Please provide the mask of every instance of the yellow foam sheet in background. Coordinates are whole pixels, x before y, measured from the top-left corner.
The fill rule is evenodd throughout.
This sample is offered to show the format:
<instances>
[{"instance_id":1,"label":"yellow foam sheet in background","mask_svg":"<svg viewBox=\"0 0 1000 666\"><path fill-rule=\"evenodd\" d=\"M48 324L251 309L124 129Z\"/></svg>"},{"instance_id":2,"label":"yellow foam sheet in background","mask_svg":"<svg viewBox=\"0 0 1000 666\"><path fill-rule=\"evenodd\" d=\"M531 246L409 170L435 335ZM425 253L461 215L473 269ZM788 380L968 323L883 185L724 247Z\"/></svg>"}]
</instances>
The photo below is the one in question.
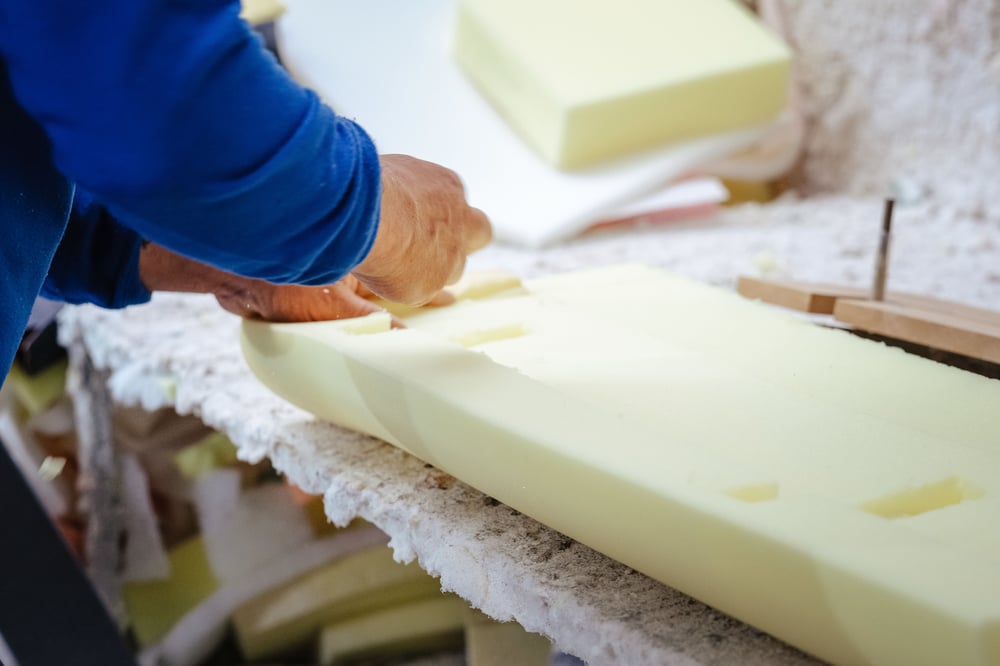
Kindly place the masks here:
<instances>
[{"instance_id":1,"label":"yellow foam sheet in background","mask_svg":"<svg viewBox=\"0 0 1000 666\"><path fill-rule=\"evenodd\" d=\"M321 417L381 437L525 513L645 573L820 657L839 663L996 664L1000 657L1000 383L938 364L838 331L823 329L720 290L636 264L548 277L462 299L450 307L403 312L407 330L390 330L388 316L315 324L244 323L242 348L252 369L274 392Z\"/></svg>"},{"instance_id":2,"label":"yellow foam sheet in background","mask_svg":"<svg viewBox=\"0 0 1000 666\"><path fill-rule=\"evenodd\" d=\"M612 3L605 0L459 0L454 32L454 57L469 79L530 146L552 165L569 169L581 168L663 144L750 127L775 119L784 106L790 71L790 50L743 6L733 0L622 0Z\"/></svg>"}]
</instances>

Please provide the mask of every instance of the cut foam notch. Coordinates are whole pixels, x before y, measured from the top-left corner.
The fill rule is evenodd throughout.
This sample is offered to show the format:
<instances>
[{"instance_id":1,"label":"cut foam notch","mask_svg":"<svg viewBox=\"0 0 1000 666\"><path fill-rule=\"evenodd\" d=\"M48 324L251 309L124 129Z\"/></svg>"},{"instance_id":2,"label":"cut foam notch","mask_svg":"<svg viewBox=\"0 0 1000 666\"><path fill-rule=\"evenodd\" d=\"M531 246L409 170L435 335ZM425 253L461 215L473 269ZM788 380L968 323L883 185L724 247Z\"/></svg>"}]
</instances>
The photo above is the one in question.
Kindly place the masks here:
<instances>
[{"instance_id":1,"label":"cut foam notch","mask_svg":"<svg viewBox=\"0 0 1000 666\"><path fill-rule=\"evenodd\" d=\"M777 499L779 492L779 488L778 483L765 483L755 484L733 488L725 491L725 494L733 498L750 503L755 503Z\"/></svg>"},{"instance_id":2,"label":"cut foam notch","mask_svg":"<svg viewBox=\"0 0 1000 666\"><path fill-rule=\"evenodd\" d=\"M446 289L458 300L475 300L487 298L511 290L519 289L523 291L522 282L518 277L504 271L495 270L491 271L480 271L464 274L460 281Z\"/></svg>"},{"instance_id":3,"label":"cut foam notch","mask_svg":"<svg viewBox=\"0 0 1000 666\"><path fill-rule=\"evenodd\" d=\"M864 503L861 507L864 511L886 518L912 517L958 504L962 502L981 498L985 493L981 490L957 477L953 476L938 482L931 483L901 491Z\"/></svg>"},{"instance_id":4,"label":"cut foam notch","mask_svg":"<svg viewBox=\"0 0 1000 666\"><path fill-rule=\"evenodd\" d=\"M483 329L474 330L451 336L451 339L464 347L471 347L488 343L517 338L525 335L527 331L522 323L514 323Z\"/></svg>"},{"instance_id":5,"label":"cut foam notch","mask_svg":"<svg viewBox=\"0 0 1000 666\"><path fill-rule=\"evenodd\" d=\"M340 328L345 332L354 335L361 335L386 332L392 329L392 320L391 315L387 312L377 312L365 316L351 319L342 320L338 322Z\"/></svg>"}]
</instances>

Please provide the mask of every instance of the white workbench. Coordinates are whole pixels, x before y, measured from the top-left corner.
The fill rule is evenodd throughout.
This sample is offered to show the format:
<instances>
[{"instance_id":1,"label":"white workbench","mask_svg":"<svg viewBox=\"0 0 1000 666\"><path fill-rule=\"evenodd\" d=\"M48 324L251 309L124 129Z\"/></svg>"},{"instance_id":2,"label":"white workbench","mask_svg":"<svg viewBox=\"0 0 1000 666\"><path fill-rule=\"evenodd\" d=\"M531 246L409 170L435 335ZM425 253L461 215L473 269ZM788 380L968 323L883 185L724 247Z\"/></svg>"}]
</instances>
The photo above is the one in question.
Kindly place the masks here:
<instances>
[{"instance_id":1,"label":"white workbench","mask_svg":"<svg viewBox=\"0 0 1000 666\"><path fill-rule=\"evenodd\" d=\"M594 236L537 252L494 246L473 258L471 268L502 268L526 276L636 260L728 287L738 275L768 269L773 275L865 285L871 277L883 188L895 177L908 185L917 202L897 208L889 287L1000 309L1000 209L994 208L1000 190L1000 58L991 34L991 4L887 0L858 11L855 5L786 0L786 23L799 52L803 114L811 130L797 186L812 198L732 209L701 223ZM399 559L416 559L444 585L496 618L515 618L527 628L552 636L558 647L595 665L804 664L812 659L568 539L385 444L317 420L278 399L256 382L239 355L237 318L222 312L210 297L164 295L147 305L113 313L86 306L63 314L63 335L107 375L113 399L151 409L171 406L227 433L249 461L267 457L305 490L325 494L328 514L339 523L360 515L387 531ZM670 526L650 526L650 539L670 540Z\"/></svg>"},{"instance_id":2,"label":"white workbench","mask_svg":"<svg viewBox=\"0 0 1000 666\"><path fill-rule=\"evenodd\" d=\"M249 461L267 457L294 482L310 492L325 493L328 515L340 523L361 516L387 531L399 559L416 559L448 588L499 619L516 618L528 629L545 633L562 649L595 664L809 664L810 658L531 520L384 443L317 420L271 394L255 380L239 355L237 318L222 311L209 296L162 295L150 304L115 313L92 307L75 308L63 315L63 337L80 343L96 366L109 371L108 385L114 400L151 409L171 406L227 433ZM703 225L597 236L540 253L493 247L475 258L474 266L498 266L529 274L637 260L724 285L763 262L802 277L857 283L867 278L874 249L880 202L833 199L808 203L788 203L730 211ZM892 287L956 298L1000 309L1000 225L954 218L941 208L900 209L891 278ZM649 539L670 540L669 526L651 526Z\"/></svg>"}]
</instances>

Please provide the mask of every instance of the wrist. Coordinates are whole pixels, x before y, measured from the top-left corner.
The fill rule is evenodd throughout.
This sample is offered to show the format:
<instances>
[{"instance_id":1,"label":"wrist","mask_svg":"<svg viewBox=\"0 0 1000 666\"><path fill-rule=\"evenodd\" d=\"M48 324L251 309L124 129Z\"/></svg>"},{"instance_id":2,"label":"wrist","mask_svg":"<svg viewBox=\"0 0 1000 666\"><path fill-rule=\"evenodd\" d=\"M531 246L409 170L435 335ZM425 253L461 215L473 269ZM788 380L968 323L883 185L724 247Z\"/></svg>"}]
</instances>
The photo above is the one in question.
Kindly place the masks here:
<instances>
[{"instance_id":1,"label":"wrist","mask_svg":"<svg viewBox=\"0 0 1000 666\"><path fill-rule=\"evenodd\" d=\"M220 270L208 265L175 253L161 246L145 242L140 252L139 261L139 277L149 291L164 291L198 293L210 293L222 298L232 301L240 299L247 300L260 289L254 288L252 283L260 282Z\"/></svg>"}]
</instances>

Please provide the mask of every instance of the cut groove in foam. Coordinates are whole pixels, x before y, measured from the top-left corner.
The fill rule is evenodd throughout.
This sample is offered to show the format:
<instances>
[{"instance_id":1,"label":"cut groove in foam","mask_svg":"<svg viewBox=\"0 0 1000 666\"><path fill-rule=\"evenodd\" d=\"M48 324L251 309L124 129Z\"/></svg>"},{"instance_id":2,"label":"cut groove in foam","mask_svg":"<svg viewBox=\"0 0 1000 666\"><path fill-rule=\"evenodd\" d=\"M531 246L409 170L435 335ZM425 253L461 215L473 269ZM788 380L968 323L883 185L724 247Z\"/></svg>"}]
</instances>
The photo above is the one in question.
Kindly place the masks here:
<instances>
[{"instance_id":1,"label":"cut groove in foam","mask_svg":"<svg viewBox=\"0 0 1000 666\"><path fill-rule=\"evenodd\" d=\"M763 483L737 487L726 490L725 494L733 498L750 503L754 503L773 500L778 498L779 492L779 487L777 483Z\"/></svg>"},{"instance_id":2,"label":"cut groove in foam","mask_svg":"<svg viewBox=\"0 0 1000 666\"><path fill-rule=\"evenodd\" d=\"M391 315L387 312L378 312L352 319L340 320L336 322L338 328L346 333L353 335L363 335L387 332L391 330L392 324L392 320Z\"/></svg>"},{"instance_id":3,"label":"cut groove in foam","mask_svg":"<svg viewBox=\"0 0 1000 666\"><path fill-rule=\"evenodd\" d=\"M451 292L457 300L476 300L488 298L512 290L522 288L522 282L517 276L501 271L481 271L464 275L458 283L446 289Z\"/></svg>"},{"instance_id":4,"label":"cut groove in foam","mask_svg":"<svg viewBox=\"0 0 1000 666\"><path fill-rule=\"evenodd\" d=\"M977 499L985 495L983 491L957 477L953 476L940 481L896 492L864 503L860 506L866 512L886 518L910 517L956 505L964 501Z\"/></svg>"},{"instance_id":5,"label":"cut groove in foam","mask_svg":"<svg viewBox=\"0 0 1000 666\"><path fill-rule=\"evenodd\" d=\"M510 324L484 329L473 330L452 336L450 339L465 347L470 347L492 342L520 337L526 334L526 329L522 323Z\"/></svg>"}]
</instances>

